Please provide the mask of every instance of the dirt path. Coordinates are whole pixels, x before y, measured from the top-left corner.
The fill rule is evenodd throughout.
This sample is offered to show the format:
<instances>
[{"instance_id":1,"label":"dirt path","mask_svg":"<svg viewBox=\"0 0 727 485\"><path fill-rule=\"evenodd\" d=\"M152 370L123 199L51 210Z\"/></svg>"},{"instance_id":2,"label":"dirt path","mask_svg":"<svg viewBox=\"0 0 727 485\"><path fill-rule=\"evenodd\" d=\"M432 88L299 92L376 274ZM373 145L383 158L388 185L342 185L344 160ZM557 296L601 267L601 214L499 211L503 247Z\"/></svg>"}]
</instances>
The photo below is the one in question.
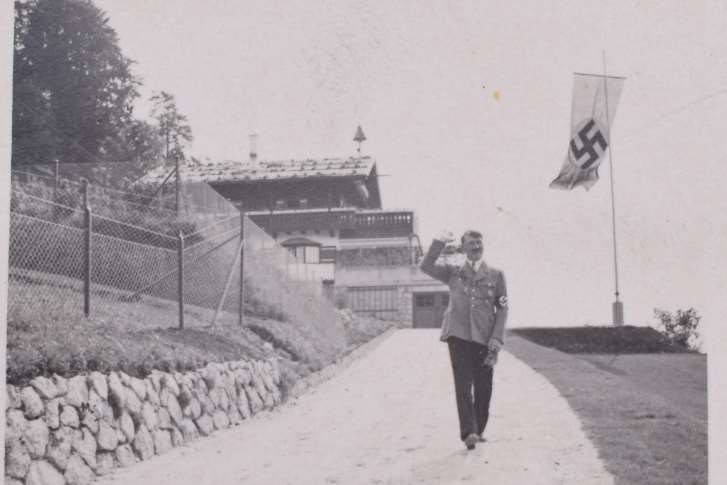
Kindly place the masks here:
<instances>
[{"instance_id":1,"label":"dirt path","mask_svg":"<svg viewBox=\"0 0 727 485\"><path fill-rule=\"evenodd\" d=\"M439 343L437 330L398 330L362 357L310 391L275 411L262 414L240 425L108 476L96 483L152 485L171 482L177 485L270 484L282 485L373 484L612 484L614 479L607 473L566 402L545 379L506 352L502 352L495 376L491 422L486 433L487 441L468 453L459 440L451 371L445 344Z\"/></svg>"}]
</instances>

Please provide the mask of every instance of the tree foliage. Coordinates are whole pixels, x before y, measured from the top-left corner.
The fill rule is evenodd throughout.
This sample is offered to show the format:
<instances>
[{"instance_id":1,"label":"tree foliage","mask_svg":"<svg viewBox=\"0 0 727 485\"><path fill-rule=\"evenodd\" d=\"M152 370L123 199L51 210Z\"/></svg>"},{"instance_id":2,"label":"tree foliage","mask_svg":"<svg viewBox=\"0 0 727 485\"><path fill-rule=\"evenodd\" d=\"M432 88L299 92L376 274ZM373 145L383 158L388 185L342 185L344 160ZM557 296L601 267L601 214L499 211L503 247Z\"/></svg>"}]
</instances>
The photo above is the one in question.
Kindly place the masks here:
<instances>
[{"instance_id":1,"label":"tree foliage","mask_svg":"<svg viewBox=\"0 0 727 485\"><path fill-rule=\"evenodd\" d=\"M13 104L13 164L52 162L55 158L63 162L86 162L119 157L120 134L132 121L132 103L137 98L139 81L131 72L132 61L124 56L119 48L117 36L104 13L89 0L31 0L15 2L14 77Z\"/></svg>"},{"instance_id":2,"label":"tree foliage","mask_svg":"<svg viewBox=\"0 0 727 485\"><path fill-rule=\"evenodd\" d=\"M671 342L683 348L696 350L697 346L695 340L700 336L697 330L701 317L693 307L686 310L678 309L675 314L661 309L655 309L654 314L663 329L662 332Z\"/></svg>"},{"instance_id":3,"label":"tree foliage","mask_svg":"<svg viewBox=\"0 0 727 485\"><path fill-rule=\"evenodd\" d=\"M188 123L187 117L179 112L176 105L175 97L171 94L164 91L152 94L151 100L153 105L152 110L152 116L157 123L160 136L165 147L165 156L168 160L176 158L185 159L185 155L184 150L189 142L193 140L191 128Z\"/></svg>"}]
</instances>

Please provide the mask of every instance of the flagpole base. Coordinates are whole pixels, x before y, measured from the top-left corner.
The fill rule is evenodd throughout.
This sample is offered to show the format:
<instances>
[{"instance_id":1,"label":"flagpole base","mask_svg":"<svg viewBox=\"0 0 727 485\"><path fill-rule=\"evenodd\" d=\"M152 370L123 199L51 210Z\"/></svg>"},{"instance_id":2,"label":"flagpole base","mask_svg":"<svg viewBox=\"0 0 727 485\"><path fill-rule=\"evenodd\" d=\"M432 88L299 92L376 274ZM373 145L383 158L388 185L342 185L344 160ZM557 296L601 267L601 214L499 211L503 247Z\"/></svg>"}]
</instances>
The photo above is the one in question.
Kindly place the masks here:
<instances>
[{"instance_id":1,"label":"flagpole base","mask_svg":"<svg viewBox=\"0 0 727 485\"><path fill-rule=\"evenodd\" d=\"M623 303L617 300L613 303L612 308L613 326L624 326L624 314Z\"/></svg>"}]
</instances>

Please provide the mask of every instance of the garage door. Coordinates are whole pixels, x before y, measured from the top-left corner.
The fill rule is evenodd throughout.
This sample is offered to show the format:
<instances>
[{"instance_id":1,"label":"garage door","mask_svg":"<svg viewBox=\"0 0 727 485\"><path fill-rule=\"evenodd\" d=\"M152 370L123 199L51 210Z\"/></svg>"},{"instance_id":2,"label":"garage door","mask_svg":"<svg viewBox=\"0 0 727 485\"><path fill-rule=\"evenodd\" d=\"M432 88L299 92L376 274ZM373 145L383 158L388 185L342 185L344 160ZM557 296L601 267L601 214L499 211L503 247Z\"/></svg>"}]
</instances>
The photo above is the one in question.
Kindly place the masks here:
<instances>
[{"instance_id":1,"label":"garage door","mask_svg":"<svg viewBox=\"0 0 727 485\"><path fill-rule=\"evenodd\" d=\"M443 314L449 302L449 296L448 292L431 292L427 293L413 293L413 328L441 328Z\"/></svg>"}]
</instances>

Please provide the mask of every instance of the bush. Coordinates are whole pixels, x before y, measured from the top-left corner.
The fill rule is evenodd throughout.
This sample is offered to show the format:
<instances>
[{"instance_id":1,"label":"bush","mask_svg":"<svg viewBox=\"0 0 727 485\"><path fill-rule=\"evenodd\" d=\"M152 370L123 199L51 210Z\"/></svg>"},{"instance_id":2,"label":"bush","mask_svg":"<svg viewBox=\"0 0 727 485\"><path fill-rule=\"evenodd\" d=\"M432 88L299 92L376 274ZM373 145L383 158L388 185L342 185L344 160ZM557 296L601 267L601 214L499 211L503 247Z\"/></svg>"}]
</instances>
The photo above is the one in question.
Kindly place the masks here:
<instances>
[{"instance_id":1,"label":"bush","mask_svg":"<svg viewBox=\"0 0 727 485\"><path fill-rule=\"evenodd\" d=\"M676 314L660 309L654 309L654 314L663 330L662 334L670 340L674 344L689 350L698 350L697 340L699 336L697 330L701 317L693 307L686 310L677 309Z\"/></svg>"}]
</instances>

